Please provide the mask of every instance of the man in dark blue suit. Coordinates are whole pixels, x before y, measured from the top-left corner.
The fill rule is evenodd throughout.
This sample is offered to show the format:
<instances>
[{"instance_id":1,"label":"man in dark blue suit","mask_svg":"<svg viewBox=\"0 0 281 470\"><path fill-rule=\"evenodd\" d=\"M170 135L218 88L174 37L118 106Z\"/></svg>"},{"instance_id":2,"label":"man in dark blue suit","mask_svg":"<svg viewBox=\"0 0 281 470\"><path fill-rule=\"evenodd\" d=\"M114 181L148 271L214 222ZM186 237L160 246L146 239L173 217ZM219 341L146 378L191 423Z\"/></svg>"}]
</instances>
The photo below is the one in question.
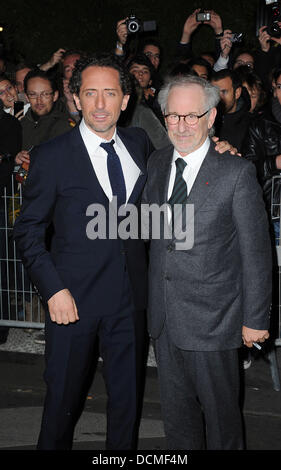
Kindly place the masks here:
<instances>
[{"instance_id":1,"label":"man in dark blue suit","mask_svg":"<svg viewBox=\"0 0 281 470\"><path fill-rule=\"evenodd\" d=\"M93 352L98 338L108 396L106 449L133 449L134 445L138 401L139 369L141 364L143 337L145 333L146 277L146 255L142 239L89 239L86 232L89 218L86 214L88 206L94 203L102 205L105 209L107 223L109 218L109 207L114 195L118 205L124 203L138 205L146 177L146 162L152 150L152 144L143 130L138 128L122 129L116 127L120 112L126 109L130 92L130 80L124 67L118 60L109 54L78 60L70 84L78 110L82 110L83 120L71 131L38 147L32 152L30 168L25 188L23 205L14 230L16 242L26 268L49 310L46 320L46 367L45 376L47 391L38 445L38 449L70 449L85 385L93 359ZM46 250L44 243L45 230L52 221L55 229L50 252Z\"/></svg>"}]
</instances>

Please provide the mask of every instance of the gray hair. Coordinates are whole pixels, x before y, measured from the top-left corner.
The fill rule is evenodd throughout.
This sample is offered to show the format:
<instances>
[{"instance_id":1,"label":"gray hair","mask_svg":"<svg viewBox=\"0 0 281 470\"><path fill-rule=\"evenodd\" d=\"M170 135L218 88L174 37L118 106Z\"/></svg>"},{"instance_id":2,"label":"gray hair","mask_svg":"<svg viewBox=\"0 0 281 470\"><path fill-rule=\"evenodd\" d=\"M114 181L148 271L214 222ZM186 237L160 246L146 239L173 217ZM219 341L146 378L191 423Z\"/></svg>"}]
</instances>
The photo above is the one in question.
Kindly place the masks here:
<instances>
[{"instance_id":1,"label":"gray hair","mask_svg":"<svg viewBox=\"0 0 281 470\"><path fill-rule=\"evenodd\" d=\"M220 93L218 88L206 80L200 77L192 75L180 75L176 76L167 78L158 95L158 101L160 105L162 112L165 113L166 108L169 94L172 88L177 87L187 87L193 85L199 85L203 91L206 101L207 108L209 109L213 108L217 106L220 100Z\"/></svg>"}]
</instances>

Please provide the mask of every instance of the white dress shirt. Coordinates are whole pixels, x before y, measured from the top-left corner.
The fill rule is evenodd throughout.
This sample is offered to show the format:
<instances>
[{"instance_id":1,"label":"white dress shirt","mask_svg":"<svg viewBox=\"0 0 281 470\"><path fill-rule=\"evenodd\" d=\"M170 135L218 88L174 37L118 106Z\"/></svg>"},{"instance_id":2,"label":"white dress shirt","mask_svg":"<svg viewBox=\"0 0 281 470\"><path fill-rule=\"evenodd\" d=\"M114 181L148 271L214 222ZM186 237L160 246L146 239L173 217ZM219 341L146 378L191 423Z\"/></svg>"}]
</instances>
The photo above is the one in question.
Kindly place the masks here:
<instances>
[{"instance_id":1,"label":"white dress shirt","mask_svg":"<svg viewBox=\"0 0 281 470\"><path fill-rule=\"evenodd\" d=\"M100 137L88 128L83 118L78 128L79 129L87 150L95 172L99 182L104 192L110 201L112 200L112 191L107 168L107 152L99 145L103 142L108 142ZM116 129L113 136L109 143L114 138L114 148L119 157L124 177L126 188L126 201L127 203L138 178L141 172L139 168L127 150L121 139L117 136Z\"/></svg>"},{"instance_id":2,"label":"white dress shirt","mask_svg":"<svg viewBox=\"0 0 281 470\"><path fill-rule=\"evenodd\" d=\"M203 144L196 150L185 156L181 156L176 149L174 149L173 156L171 164L171 169L169 182L168 189L167 200L168 202L172 194L176 173L176 166L175 162L178 158L182 158L187 164L183 172L183 179L185 180L187 187L187 196L191 190L199 171L201 166L208 151L210 144L210 140L208 136ZM171 220L171 211L168 207L168 222L172 221Z\"/></svg>"},{"instance_id":3,"label":"white dress shirt","mask_svg":"<svg viewBox=\"0 0 281 470\"><path fill-rule=\"evenodd\" d=\"M177 158L182 158L187 164L183 172L183 177L187 185L188 195L191 190L198 173L209 148L210 144L209 136L198 149L191 153L183 157L180 155L176 149L174 149L173 157L171 165L171 170L169 183L168 190L168 201L172 194L176 173L176 167L175 162Z\"/></svg>"}]
</instances>

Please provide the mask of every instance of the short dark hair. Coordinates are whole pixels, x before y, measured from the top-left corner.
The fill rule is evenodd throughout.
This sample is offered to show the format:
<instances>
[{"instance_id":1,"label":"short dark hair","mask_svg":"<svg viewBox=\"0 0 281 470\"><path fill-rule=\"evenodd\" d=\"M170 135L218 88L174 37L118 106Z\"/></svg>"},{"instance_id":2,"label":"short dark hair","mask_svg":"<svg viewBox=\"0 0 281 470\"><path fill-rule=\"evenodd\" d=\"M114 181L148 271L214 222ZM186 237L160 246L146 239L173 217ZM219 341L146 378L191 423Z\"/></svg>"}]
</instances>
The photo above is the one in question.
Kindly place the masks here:
<instances>
[{"instance_id":1,"label":"short dark hair","mask_svg":"<svg viewBox=\"0 0 281 470\"><path fill-rule=\"evenodd\" d=\"M188 62L188 66L191 68L195 65L201 66L206 68L208 78L209 80L212 73L212 68L209 62L203 58L201 57L197 57L192 59Z\"/></svg>"},{"instance_id":2,"label":"short dark hair","mask_svg":"<svg viewBox=\"0 0 281 470\"><path fill-rule=\"evenodd\" d=\"M68 49L63 53L62 57L62 61L63 60L67 57L75 55L79 55L81 57L85 55L85 52L82 51L77 49Z\"/></svg>"},{"instance_id":3,"label":"short dark hair","mask_svg":"<svg viewBox=\"0 0 281 470\"><path fill-rule=\"evenodd\" d=\"M5 81L3 80L7 81L6 80L10 82L14 85L13 81L10 79L6 73L0 73L0 82Z\"/></svg>"},{"instance_id":4,"label":"short dark hair","mask_svg":"<svg viewBox=\"0 0 281 470\"><path fill-rule=\"evenodd\" d=\"M57 91L58 89L58 85L56 80L53 76L49 75L45 72L38 68L32 70L27 73L24 79L24 89L25 93L27 93L28 81L33 78L40 78L49 81L50 84L53 92Z\"/></svg>"},{"instance_id":5,"label":"short dark hair","mask_svg":"<svg viewBox=\"0 0 281 470\"><path fill-rule=\"evenodd\" d=\"M131 93L131 80L127 68L123 62L118 57L111 53L101 53L91 56L84 56L77 60L69 84L69 88L71 92L78 96L79 96L82 80L82 72L87 68L92 66L113 68L118 71L119 75L119 79L121 88L124 95Z\"/></svg>"},{"instance_id":6,"label":"short dark hair","mask_svg":"<svg viewBox=\"0 0 281 470\"><path fill-rule=\"evenodd\" d=\"M213 72L211 76L211 80L216 82L225 78L230 78L232 82L232 85L235 92L237 88L242 87L242 84L241 79L238 73L233 70L227 69L223 69L217 72Z\"/></svg>"},{"instance_id":7,"label":"short dark hair","mask_svg":"<svg viewBox=\"0 0 281 470\"><path fill-rule=\"evenodd\" d=\"M160 52L160 55L162 55L162 47L158 39L154 37L146 37L139 43L139 47L138 48L137 53L143 53L144 50L146 46L151 45L152 45L158 48Z\"/></svg>"},{"instance_id":8,"label":"short dark hair","mask_svg":"<svg viewBox=\"0 0 281 470\"><path fill-rule=\"evenodd\" d=\"M20 62L16 64L15 68L15 72L17 72L23 69L28 68L31 70L34 69L35 65L27 62Z\"/></svg>"},{"instance_id":9,"label":"short dark hair","mask_svg":"<svg viewBox=\"0 0 281 470\"><path fill-rule=\"evenodd\" d=\"M133 64L144 65L148 67L150 71L151 77L153 74L153 73L155 70L150 60L145 54L141 53L137 54L131 58L130 59L127 65L129 71Z\"/></svg>"},{"instance_id":10,"label":"short dark hair","mask_svg":"<svg viewBox=\"0 0 281 470\"><path fill-rule=\"evenodd\" d=\"M281 68L279 67L275 69L273 69L272 78L274 81L275 83L281 74Z\"/></svg>"}]
</instances>

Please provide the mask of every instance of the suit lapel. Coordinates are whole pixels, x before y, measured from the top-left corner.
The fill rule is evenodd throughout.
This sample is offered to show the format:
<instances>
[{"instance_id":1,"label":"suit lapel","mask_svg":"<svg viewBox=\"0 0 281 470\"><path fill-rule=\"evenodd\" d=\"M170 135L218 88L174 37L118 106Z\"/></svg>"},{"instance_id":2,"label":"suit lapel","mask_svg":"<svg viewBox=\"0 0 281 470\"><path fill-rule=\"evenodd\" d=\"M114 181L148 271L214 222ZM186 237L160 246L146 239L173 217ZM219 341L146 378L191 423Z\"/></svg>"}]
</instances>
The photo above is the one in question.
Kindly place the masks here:
<instances>
[{"instance_id":1,"label":"suit lapel","mask_svg":"<svg viewBox=\"0 0 281 470\"><path fill-rule=\"evenodd\" d=\"M76 172L77 170L77 178L79 174L81 179L92 195L94 201L106 201L108 204L108 198L99 182L99 181L95 172L89 155L79 130L79 126L76 126L73 131L73 145L74 155L76 159L77 163Z\"/></svg>"},{"instance_id":2,"label":"suit lapel","mask_svg":"<svg viewBox=\"0 0 281 470\"><path fill-rule=\"evenodd\" d=\"M188 204L194 204L196 211L204 204L205 200L210 197L210 194L214 187L217 181L218 169L218 161L216 157L217 153L215 152L212 144L211 144L204 160L202 164L192 188L188 197Z\"/></svg>"},{"instance_id":3,"label":"suit lapel","mask_svg":"<svg viewBox=\"0 0 281 470\"><path fill-rule=\"evenodd\" d=\"M211 192L215 189L218 179L219 165L217 156L217 152L214 150L214 146L212 142L211 143L209 149L204 159L190 192L187 199L187 205L194 205L194 217L196 216L196 212L200 209L205 202L211 199ZM187 216L188 217L183 217L182 224L182 229L184 233L186 229L191 221L191 215Z\"/></svg>"},{"instance_id":4,"label":"suit lapel","mask_svg":"<svg viewBox=\"0 0 281 470\"><path fill-rule=\"evenodd\" d=\"M133 136L122 133L122 129L118 128L117 131L118 136L122 141L133 160L140 170L140 173L133 189L130 195L128 200L128 204L132 204L136 202L139 198L144 187L147 177L147 172L146 163L142 155L139 150L138 146L136 146L134 141Z\"/></svg>"},{"instance_id":5,"label":"suit lapel","mask_svg":"<svg viewBox=\"0 0 281 470\"><path fill-rule=\"evenodd\" d=\"M163 154L161 160L161 165L159 165L158 174L158 178L159 184L158 184L160 200L160 205L167 203L168 190L170 177L173 154L174 147L171 144L170 146L163 149Z\"/></svg>"}]
</instances>

